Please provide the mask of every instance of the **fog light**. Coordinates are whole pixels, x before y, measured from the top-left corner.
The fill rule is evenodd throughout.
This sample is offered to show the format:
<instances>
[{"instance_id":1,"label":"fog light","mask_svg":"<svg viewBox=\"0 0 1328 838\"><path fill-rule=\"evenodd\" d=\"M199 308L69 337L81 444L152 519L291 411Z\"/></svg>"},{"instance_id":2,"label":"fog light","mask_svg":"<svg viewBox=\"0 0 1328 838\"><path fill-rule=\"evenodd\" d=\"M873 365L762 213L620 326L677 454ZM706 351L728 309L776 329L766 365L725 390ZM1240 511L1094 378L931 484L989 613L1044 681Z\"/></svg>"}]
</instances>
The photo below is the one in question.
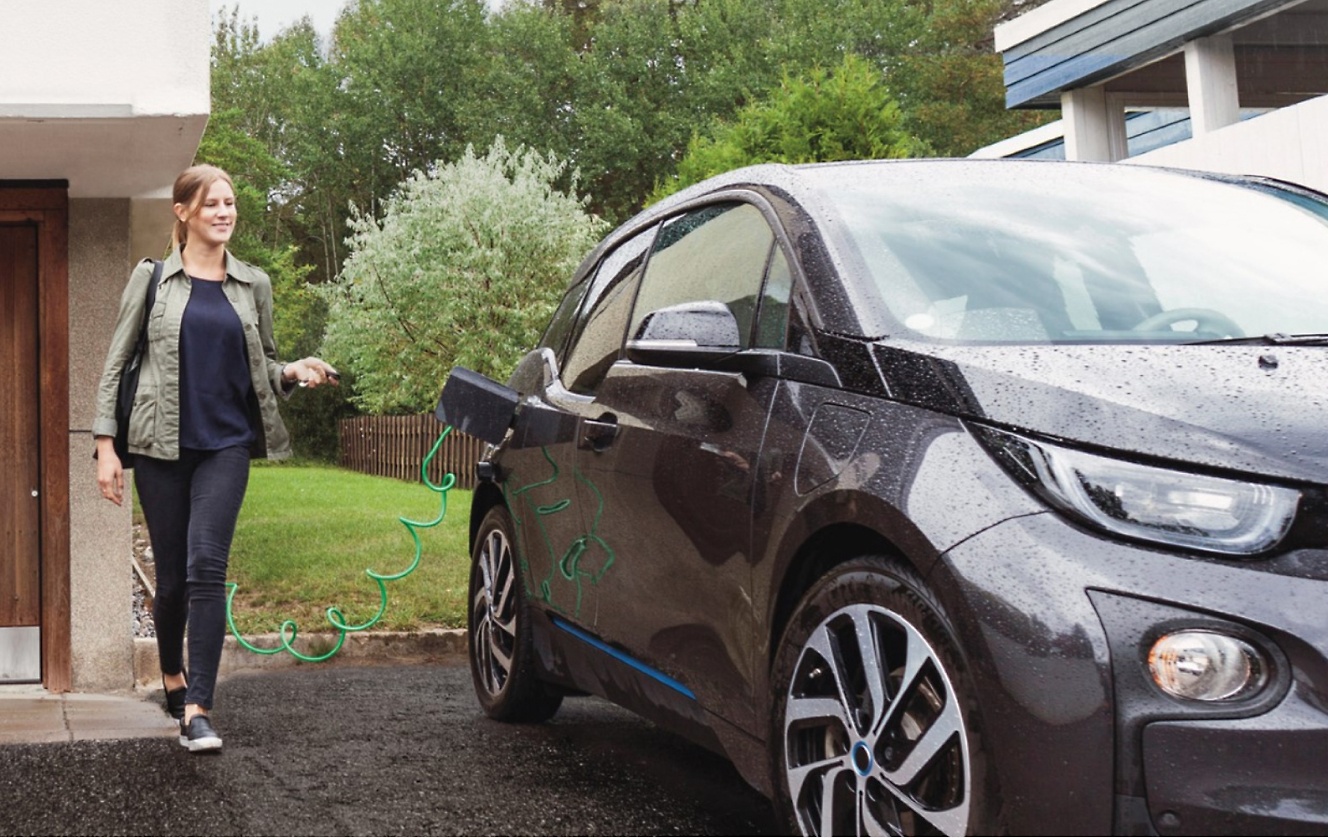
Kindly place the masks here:
<instances>
[{"instance_id":1,"label":"fog light","mask_svg":"<svg viewBox=\"0 0 1328 838\"><path fill-rule=\"evenodd\" d=\"M1163 692L1178 698L1202 701L1234 700L1245 697L1262 687L1267 678L1267 667L1260 652L1244 641L1230 636L1209 631L1184 631L1164 635L1155 642L1149 652L1148 665L1154 681Z\"/></svg>"}]
</instances>

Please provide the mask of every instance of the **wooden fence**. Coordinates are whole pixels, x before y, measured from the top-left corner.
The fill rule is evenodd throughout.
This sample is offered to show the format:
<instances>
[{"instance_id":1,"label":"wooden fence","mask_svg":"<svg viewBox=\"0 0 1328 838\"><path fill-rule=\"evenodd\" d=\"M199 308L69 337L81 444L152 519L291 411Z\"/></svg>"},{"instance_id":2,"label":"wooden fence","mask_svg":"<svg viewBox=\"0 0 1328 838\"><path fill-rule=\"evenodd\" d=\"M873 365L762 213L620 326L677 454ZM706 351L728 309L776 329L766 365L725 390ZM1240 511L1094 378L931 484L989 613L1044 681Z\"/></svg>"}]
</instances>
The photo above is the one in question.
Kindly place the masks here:
<instances>
[{"instance_id":1,"label":"wooden fence","mask_svg":"<svg viewBox=\"0 0 1328 838\"><path fill-rule=\"evenodd\" d=\"M339 465L363 473L412 481L419 481L421 464L445 427L431 414L414 416L365 416L342 419L339 423ZM429 479L437 484L448 471L455 474L458 488L474 488L476 465L484 447L483 441L454 430L448 437L430 465Z\"/></svg>"}]
</instances>

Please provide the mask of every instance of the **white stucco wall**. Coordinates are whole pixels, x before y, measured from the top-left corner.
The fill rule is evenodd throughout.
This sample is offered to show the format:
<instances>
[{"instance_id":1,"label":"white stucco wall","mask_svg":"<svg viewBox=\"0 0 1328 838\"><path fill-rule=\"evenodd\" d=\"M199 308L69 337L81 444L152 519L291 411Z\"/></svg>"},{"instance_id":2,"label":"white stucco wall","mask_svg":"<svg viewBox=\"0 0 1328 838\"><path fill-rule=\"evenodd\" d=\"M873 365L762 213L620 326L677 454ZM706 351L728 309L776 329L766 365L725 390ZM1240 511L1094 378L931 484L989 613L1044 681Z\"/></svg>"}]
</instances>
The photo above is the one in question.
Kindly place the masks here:
<instances>
[{"instance_id":1,"label":"white stucco wall","mask_svg":"<svg viewBox=\"0 0 1328 838\"><path fill-rule=\"evenodd\" d=\"M67 180L70 198L139 198L162 194L177 173L191 162L210 110L210 20L206 0L4 0L0 4L0 180Z\"/></svg>"},{"instance_id":2,"label":"white stucco wall","mask_svg":"<svg viewBox=\"0 0 1328 838\"><path fill-rule=\"evenodd\" d=\"M210 23L207 0L4 0L0 30L0 116L23 116L63 118L207 113L209 105L209 65Z\"/></svg>"},{"instance_id":3,"label":"white stucco wall","mask_svg":"<svg viewBox=\"0 0 1328 838\"><path fill-rule=\"evenodd\" d=\"M1328 193L1328 95L1280 109L1210 133L1130 158L1125 162L1237 174L1251 174L1290 180Z\"/></svg>"}]
</instances>

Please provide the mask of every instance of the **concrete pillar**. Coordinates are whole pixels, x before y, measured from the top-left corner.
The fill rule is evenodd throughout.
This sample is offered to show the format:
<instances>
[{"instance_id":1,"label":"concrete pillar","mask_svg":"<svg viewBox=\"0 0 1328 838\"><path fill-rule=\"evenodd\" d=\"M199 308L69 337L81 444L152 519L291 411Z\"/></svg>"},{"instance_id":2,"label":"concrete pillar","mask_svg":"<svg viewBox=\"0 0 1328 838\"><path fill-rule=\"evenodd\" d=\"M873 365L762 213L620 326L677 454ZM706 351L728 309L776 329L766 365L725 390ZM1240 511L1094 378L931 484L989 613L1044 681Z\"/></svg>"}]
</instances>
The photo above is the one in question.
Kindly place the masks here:
<instances>
[{"instance_id":1,"label":"concrete pillar","mask_svg":"<svg viewBox=\"0 0 1328 838\"><path fill-rule=\"evenodd\" d=\"M95 414L96 391L117 315L120 298L132 265L129 256L130 200L117 198L70 200L69 222L69 345L70 593L73 688L81 692L125 690L133 686L131 515L127 484L125 505L120 508L103 499L97 487L90 432Z\"/></svg>"},{"instance_id":2,"label":"concrete pillar","mask_svg":"<svg viewBox=\"0 0 1328 838\"><path fill-rule=\"evenodd\" d=\"M1098 86L1067 91L1062 94L1062 113L1065 136L1066 159L1078 161L1114 162L1127 156L1123 107L1105 92L1104 88Z\"/></svg>"},{"instance_id":3,"label":"concrete pillar","mask_svg":"<svg viewBox=\"0 0 1328 838\"><path fill-rule=\"evenodd\" d=\"M152 196L133 198L130 203L130 259L126 264L130 266L144 258L162 259L170 251L170 233L174 220L170 191L166 189Z\"/></svg>"},{"instance_id":4,"label":"concrete pillar","mask_svg":"<svg viewBox=\"0 0 1328 838\"><path fill-rule=\"evenodd\" d=\"M1191 118L1192 136L1197 137L1239 121L1239 102L1233 42L1230 33L1197 39L1186 44L1184 50L1188 97Z\"/></svg>"}]
</instances>

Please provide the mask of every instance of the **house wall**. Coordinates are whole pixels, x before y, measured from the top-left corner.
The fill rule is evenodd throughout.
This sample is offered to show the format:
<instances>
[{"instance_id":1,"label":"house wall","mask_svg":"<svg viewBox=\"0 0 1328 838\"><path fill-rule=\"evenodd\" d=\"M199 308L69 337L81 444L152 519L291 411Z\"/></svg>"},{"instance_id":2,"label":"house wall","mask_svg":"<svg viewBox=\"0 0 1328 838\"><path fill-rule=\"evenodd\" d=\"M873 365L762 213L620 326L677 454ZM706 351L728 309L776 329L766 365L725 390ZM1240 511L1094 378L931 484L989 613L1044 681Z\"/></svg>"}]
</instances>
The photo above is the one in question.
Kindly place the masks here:
<instances>
[{"instance_id":1,"label":"house wall","mask_svg":"<svg viewBox=\"0 0 1328 838\"><path fill-rule=\"evenodd\" d=\"M71 636L74 689L81 692L126 689L132 686L132 583L129 503L120 508L102 498L97 485L90 432L95 412L95 394L112 333L120 296L130 268L130 199L76 199L70 202L69 280L70 428L69 438L71 541L70 558Z\"/></svg>"},{"instance_id":2,"label":"house wall","mask_svg":"<svg viewBox=\"0 0 1328 838\"><path fill-rule=\"evenodd\" d=\"M0 179L67 180L70 198L168 197L172 177L191 162L210 110L210 23L207 0L62 0L5 0L0 37Z\"/></svg>"},{"instance_id":3,"label":"house wall","mask_svg":"<svg viewBox=\"0 0 1328 838\"><path fill-rule=\"evenodd\" d=\"M1148 165L1168 166L1236 174L1252 174L1290 180L1328 193L1328 95L1277 110L1213 132L1130 158L1124 162Z\"/></svg>"},{"instance_id":4,"label":"house wall","mask_svg":"<svg viewBox=\"0 0 1328 838\"><path fill-rule=\"evenodd\" d=\"M996 49L1003 54L1007 108L1032 105L1056 106L1062 91L1085 88L1175 52L1186 42L1224 30L1287 4L1287 0L1061 0L1046 4L995 29Z\"/></svg>"},{"instance_id":5,"label":"house wall","mask_svg":"<svg viewBox=\"0 0 1328 838\"><path fill-rule=\"evenodd\" d=\"M176 174L191 163L209 115L211 25L208 0L4 0L0 32L0 181L63 181L68 183L68 368L56 368L68 385L69 561L69 612L73 689L81 691L132 689L132 582L129 508L117 508L100 497L90 454L96 388L112 332L121 292L133 263L144 256L160 256L170 230L170 188Z\"/></svg>"},{"instance_id":6,"label":"house wall","mask_svg":"<svg viewBox=\"0 0 1328 838\"><path fill-rule=\"evenodd\" d=\"M4 21L0 34L0 114L19 116L29 114L41 117L127 117L135 115L204 114L209 110L209 56L210 24L207 3L194 0L117 0L113 3L76 0L4 0Z\"/></svg>"}]
</instances>

